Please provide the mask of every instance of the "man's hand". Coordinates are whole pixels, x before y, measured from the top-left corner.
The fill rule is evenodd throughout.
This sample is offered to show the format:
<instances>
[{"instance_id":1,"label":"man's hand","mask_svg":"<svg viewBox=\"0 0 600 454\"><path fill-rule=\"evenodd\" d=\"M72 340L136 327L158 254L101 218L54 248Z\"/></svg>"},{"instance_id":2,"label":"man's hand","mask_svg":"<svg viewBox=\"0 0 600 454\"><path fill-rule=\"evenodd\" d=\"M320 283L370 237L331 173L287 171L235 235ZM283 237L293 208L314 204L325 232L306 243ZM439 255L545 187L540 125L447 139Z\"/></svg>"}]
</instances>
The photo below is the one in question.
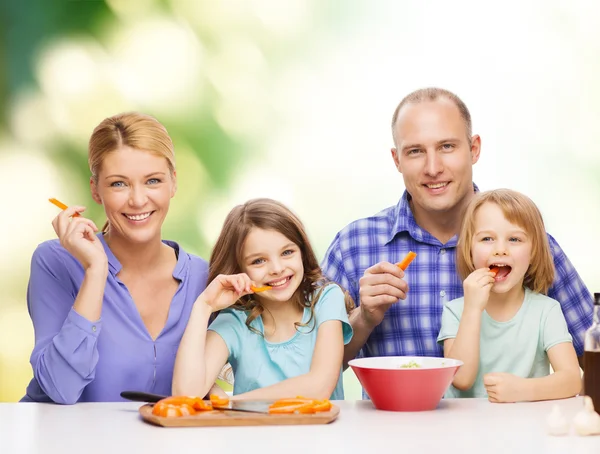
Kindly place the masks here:
<instances>
[{"instance_id":1,"label":"man's hand","mask_svg":"<svg viewBox=\"0 0 600 454\"><path fill-rule=\"evenodd\" d=\"M403 280L404 272L399 267L394 264L387 262L380 262L366 270L359 282L360 309L362 318L369 327L373 328L381 323L386 312L392 305L400 300L404 300L408 291L408 284Z\"/></svg>"}]
</instances>

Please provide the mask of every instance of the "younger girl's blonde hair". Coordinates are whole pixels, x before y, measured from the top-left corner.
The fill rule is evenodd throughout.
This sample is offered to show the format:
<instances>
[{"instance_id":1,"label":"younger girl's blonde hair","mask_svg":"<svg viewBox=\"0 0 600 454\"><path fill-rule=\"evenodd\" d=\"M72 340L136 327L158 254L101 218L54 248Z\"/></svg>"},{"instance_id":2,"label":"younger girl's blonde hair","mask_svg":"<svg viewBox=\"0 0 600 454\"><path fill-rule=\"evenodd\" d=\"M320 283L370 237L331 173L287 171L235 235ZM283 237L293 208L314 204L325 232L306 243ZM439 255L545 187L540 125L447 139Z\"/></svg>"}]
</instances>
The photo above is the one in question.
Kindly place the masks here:
<instances>
[{"instance_id":1,"label":"younger girl's blonde hair","mask_svg":"<svg viewBox=\"0 0 600 454\"><path fill-rule=\"evenodd\" d=\"M498 189L477 194L467 207L462 226L457 248L457 270L463 280L475 270L472 258L472 243L475 232L475 217L479 208L486 203L496 204L502 211L506 219L511 223L523 228L532 241L532 249L529 267L524 278L524 285L534 292L546 294L554 280L555 269L548 239L541 213L533 201L528 197L516 191L507 189Z\"/></svg>"}]
</instances>

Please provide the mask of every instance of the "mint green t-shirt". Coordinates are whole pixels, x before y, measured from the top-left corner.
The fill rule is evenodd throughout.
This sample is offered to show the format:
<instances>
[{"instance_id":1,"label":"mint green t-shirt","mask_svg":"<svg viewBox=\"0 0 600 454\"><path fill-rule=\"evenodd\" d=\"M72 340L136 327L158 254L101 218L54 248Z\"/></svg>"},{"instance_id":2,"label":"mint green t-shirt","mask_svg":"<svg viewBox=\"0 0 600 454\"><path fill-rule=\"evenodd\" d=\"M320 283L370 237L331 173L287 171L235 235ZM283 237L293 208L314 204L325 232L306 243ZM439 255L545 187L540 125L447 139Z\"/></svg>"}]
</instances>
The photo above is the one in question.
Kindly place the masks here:
<instances>
[{"instance_id":1,"label":"mint green t-shirt","mask_svg":"<svg viewBox=\"0 0 600 454\"><path fill-rule=\"evenodd\" d=\"M484 309L482 315L480 337L480 360L478 373L472 388L462 392L451 385L444 397L488 397L483 383L483 376L488 373L497 372L509 373L525 378L535 378L550 375L550 365L547 351L557 344L572 341L562 310L558 301L525 288L525 294L522 306L511 320L503 322L494 321ZM442 315L442 324L438 339L438 343L456 337L464 305L464 298L460 297L445 304Z\"/></svg>"},{"instance_id":2,"label":"mint green t-shirt","mask_svg":"<svg viewBox=\"0 0 600 454\"><path fill-rule=\"evenodd\" d=\"M309 373L319 327L322 323L331 320L338 320L342 323L344 344L350 342L353 333L346 311L343 292L338 285L330 284L323 291L315 306L315 319L307 326L298 328L293 337L281 343L273 343L266 341L264 337L252 331L246 326L247 312L228 308L220 313L207 329L217 332L223 339L229 350L228 361L232 367L234 375L234 395L243 393L275 384L286 379ZM342 376L342 368L340 365L340 375L331 399L344 400ZM265 333L261 316L251 322L251 326L260 332ZM307 323L310 318L310 309L305 307L302 322Z\"/></svg>"}]
</instances>

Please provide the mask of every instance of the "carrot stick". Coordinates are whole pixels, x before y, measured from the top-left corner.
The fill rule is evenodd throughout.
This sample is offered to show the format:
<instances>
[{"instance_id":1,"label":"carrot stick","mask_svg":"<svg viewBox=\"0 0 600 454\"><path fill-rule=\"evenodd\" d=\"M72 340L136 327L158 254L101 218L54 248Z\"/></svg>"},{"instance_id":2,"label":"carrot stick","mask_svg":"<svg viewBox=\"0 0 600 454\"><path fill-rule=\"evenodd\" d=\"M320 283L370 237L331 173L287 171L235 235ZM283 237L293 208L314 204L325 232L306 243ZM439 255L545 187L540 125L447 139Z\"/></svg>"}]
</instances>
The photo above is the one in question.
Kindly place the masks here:
<instances>
[{"instance_id":1,"label":"carrot stick","mask_svg":"<svg viewBox=\"0 0 600 454\"><path fill-rule=\"evenodd\" d=\"M404 271L414 259L417 255L417 254L411 251L404 257L402 261L396 264L399 267Z\"/></svg>"},{"instance_id":2,"label":"carrot stick","mask_svg":"<svg viewBox=\"0 0 600 454\"><path fill-rule=\"evenodd\" d=\"M54 198L50 198L49 201L56 206L61 209L64 210L68 208L65 204ZM73 217L78 217L81 215L77 212L73 214Z\"/></svg>"},{"instance_id":3,"label":"carrot stick","mask_svg":"<svg viewBox=\"0 0 600 454\"><path fill-rule=\"evenodd\" d=\"M256 293L268 290L272 288L272 287L267 285L265 286L259 287L251 286L251 290Z\"/></svg>"},{"instance_id":4,"label":"carrot stick","mask_svg":"<svg viewBox=\"0 0 600 454\"><path fill-rule=\"evenodd\" d=\"M494 273L494 275L498 275L497 274L499 270L499 268L497 267L492 267L491 269L490 267L490 272Z\"/></svg>"}]
</instances>

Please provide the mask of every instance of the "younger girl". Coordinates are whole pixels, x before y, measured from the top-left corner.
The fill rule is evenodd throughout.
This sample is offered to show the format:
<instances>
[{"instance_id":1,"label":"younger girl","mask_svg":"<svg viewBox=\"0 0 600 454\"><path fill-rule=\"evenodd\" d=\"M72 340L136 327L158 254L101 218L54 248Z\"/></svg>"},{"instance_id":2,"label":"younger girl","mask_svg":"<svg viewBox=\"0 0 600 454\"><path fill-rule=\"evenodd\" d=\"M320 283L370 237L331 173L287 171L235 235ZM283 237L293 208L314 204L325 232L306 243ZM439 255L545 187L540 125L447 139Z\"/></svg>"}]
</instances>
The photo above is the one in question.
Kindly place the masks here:
<instances>
[{"instance_id":1,"label":"younger girl","mask_svg":"<svg viewBox=\"0 0 600 454\"><path fill-rule=\"evenodd\" d=\"M502 189L478 194L467 208L457 248L457 269L464 281L464 297L448 302L444 308L438 342L443 342L445 357L463 360L464 364L458 371L445 397L488 397L491 402L533 401L564 398L576 395L581 389L580 372L576 355L559 302L544 295L553 281L554 268L550 249L541 214L533 202L524 195L511 190ZM550 376L550 364L555 372Z\"/></svg>"},{"instance_id":2,"label":"younger girl","mask_svg":"<svg viewBox=\"0 0 600 454\"><path fill-rule=\"evenodd\" d=\"M273 399L300 396L318 399L343 399L342 376L342 363L344 347L352 338L352 330L347 318L347 307L350 301L339 286L325 281L301 222L284 205L269 199L256 199L234 208L227 217L212 254L209 267L209 285L196 301L176 357L172 395L205 396L226 363L231 364L234 375L234 399ZM211 314L220 313L207 329Z\"/></svg>"}]
</instances>

